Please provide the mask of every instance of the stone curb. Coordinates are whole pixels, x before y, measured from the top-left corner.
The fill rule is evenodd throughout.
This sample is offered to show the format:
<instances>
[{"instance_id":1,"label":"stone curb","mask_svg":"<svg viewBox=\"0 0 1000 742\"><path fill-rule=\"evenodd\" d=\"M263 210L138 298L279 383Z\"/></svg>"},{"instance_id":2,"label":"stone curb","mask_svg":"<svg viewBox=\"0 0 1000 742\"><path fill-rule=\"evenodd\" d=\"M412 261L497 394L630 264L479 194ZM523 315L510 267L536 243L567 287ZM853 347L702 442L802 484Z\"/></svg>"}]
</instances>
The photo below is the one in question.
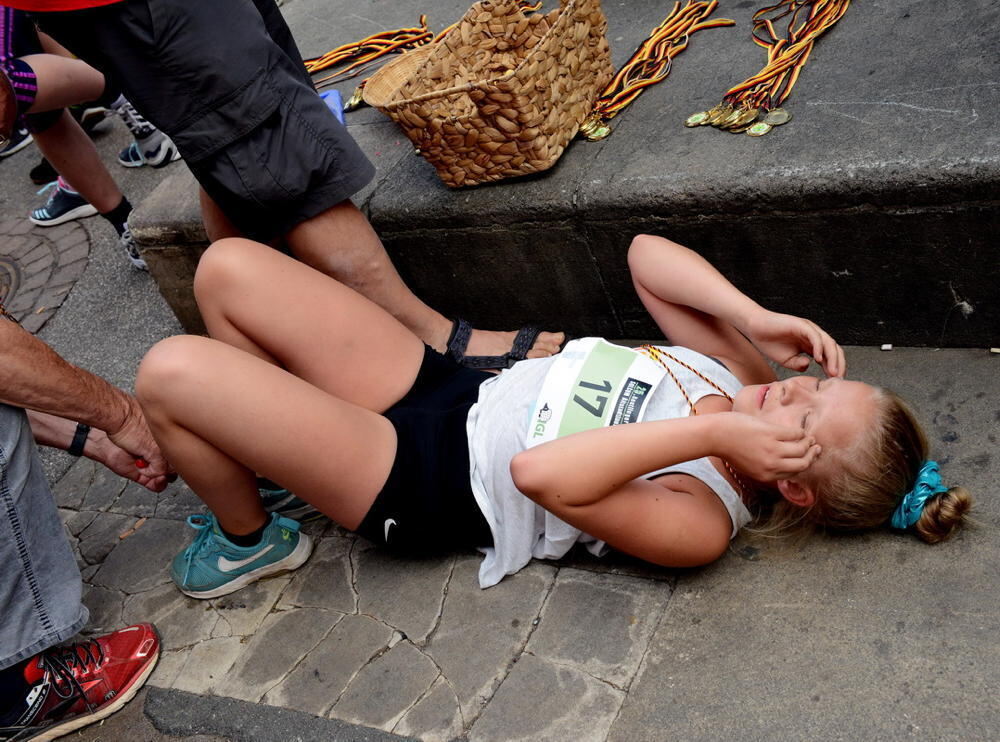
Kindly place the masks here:
<instances>
[{"instance_id":1,"label":"stone curb","mask_svg":"<svg viewBox=\"0 0 1000 742\"><path fill-rule=\"evenodd\" d=\"M301 742L398 742L415 738L402 737L376 729L318 717L306 713L226 698L198 695L181 691L150 687L144 709L146 714L160 732L172 735L212 734L238 742L272 742L278 740Z\"/></svg>"}]
</instances>

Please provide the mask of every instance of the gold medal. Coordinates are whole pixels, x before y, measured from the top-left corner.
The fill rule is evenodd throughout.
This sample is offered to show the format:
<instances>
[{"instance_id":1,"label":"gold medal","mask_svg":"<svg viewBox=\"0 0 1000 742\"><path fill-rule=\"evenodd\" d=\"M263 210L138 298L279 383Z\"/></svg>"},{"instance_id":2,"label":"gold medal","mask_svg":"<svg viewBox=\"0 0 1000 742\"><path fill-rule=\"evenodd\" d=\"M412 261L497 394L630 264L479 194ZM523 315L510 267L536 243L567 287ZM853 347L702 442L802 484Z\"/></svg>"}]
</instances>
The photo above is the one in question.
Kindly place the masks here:
<instances>
[{"instance_id":1,"label":"gold medal","mask_svg":"<svg viewBox=\"0 0 1000 742\"><path fill-rule=\"evenodd\" d=\"M715 126L733 114L733 110L732 106L726 105L721 105L712 109L708 123Z\"/></svg>"},{"instance_id":2,"label":"gold medal","mask_svg":"<svg viewBox=\"0 0 1000 742\"><path fill-rule=\"evenodd\" d=\"M746 133L750 136L758 137L763 136L770 132L773 127L764 121L758 121L748 127Z\"/></svg>"},{"instance_id":3,"label":"gold medal","mask_svg":"<svg viewBox=\"0 0 1000 742\"><path fill-rule=\"evenodd\" d=\"M698 112L690 116L685 120L684 124L686 127L693 128L707 124L710 117L709 112Z\"/></svg>"},{"instance_id":4,"label":"gold medal","mask_svg":"<svg viewBox=\"0 0 1000 742\"><path fill-rule=\"evenodd\" d=\"M735 125L743 115L744 112L740 110L734 110L727 116L717 123L716 126L721 129L727 129Z\"/></svg>"},{"instance_id":5,"label":"gold medal","mask_svg":"<svg viewBox=\"0 0 1000 742\"><path fill-rule=\"evenodd\" d=\"M775 108L768 112L764 117L763 121L771 126L779 126L784 124L791 120L791 114L782 108Z\"/></svg>"}]
</instances>

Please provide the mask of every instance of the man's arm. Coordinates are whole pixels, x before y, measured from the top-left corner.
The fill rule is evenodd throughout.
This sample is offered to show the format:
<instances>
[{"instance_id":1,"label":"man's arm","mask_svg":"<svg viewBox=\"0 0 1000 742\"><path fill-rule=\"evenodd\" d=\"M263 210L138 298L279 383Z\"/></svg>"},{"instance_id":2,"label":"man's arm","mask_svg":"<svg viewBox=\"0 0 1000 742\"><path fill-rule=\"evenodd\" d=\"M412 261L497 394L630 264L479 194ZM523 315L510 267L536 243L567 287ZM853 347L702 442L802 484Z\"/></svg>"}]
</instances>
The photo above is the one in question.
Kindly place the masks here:
<instances>
[{"instance_id":1,"label":"man's arm","mask_svg":"<svg viewBox=\"0 0 1000 742\"><path fill-rule=\"evenodd\" d=\"M135 459L142 459L149 464L141 470L145 478L153 479L167 474L167 466L146 424L137 401L130 395L94 375L67 362L45 344L12 322L0 319L0 401L9 404L83 423L106 433L110 441Z\"/></svg>"}]
</instances>

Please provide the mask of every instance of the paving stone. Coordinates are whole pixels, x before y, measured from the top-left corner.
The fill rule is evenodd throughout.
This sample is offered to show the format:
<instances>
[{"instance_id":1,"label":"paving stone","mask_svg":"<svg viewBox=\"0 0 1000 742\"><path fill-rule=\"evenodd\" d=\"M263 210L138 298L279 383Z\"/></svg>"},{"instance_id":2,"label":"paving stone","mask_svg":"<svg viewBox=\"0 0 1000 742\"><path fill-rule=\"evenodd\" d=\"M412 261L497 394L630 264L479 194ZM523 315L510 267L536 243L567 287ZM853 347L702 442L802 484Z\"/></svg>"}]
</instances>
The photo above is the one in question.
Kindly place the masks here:
<instances>
[{"instance_id":1,"label":"paving stone","mask_svg":"<svg viewBox=\"0 0 1000 742\"><path fill-rule=\"evenodd\" d=\"M353 723L371 726L390 731L409 708L427 693L440 672L431 660L408 641L402 641L364 667L351 682L341 698L334 706L329 716Z\"/></svg>"},{"instance_id":2,"label":"paving stone","mask_svg":"<svg viewBox=\"0 0 1000 742\"><path fill-rule=\"evenodd\" d=\"M122 618L125 595L119 591L92 585L84 586L83 602L90 614L90 619L86 627L88 634L101 634L120 629L125 625Z\"/></svg>"},{"instance_id":3,"label":"paving stone","mask_svg":"<svg viewBox=\"0 0 1000 742\"><path fill-rule=\"evenodd\" d=\"M92 511L78 511L60 508L59 512L64 524L68 529L72 536L76 537L92 523L99 513Z\"/></svg>"},{"instance_id":4,"label":"paving stone","mask_svg":"<svg viewBox=\"0 0 1000 742\"><path fill-rule=\"evenodd\" d=\"M170 688L176 680L183 668L190 653L190 649L172 650L164 649L161 642L161 654L156 667L147 682L149 685L166 688Z\"/></svg>"},{"instance_id":5,"label":"paving stone","mask_svg":"<svg viewBox=\"0 0 1000 742\"><path fill-rule=\"evenodd\" d=\"M93 479L96 465L94 461L81 457L53 487L53 493L59 507L79 509Z\"/></svg>"},{"instance_id":6,"label":"paving stone","mask_svg":"<svg viewBox=\"0 0 1000 742\"><path fill-rule=\"evenodd\" d=\"M345 614L356 612L357 600L352 583L352 570L350 554L354 541L336 533L320 537L308 562L295 572L288 587L282 595L279 605L283 607L314 607L335 610Z\"/></svg>"},{"instance_id":7,"label":"paving stone","mask_svg":"<svg viewBox=\"0 0 1000 742\"><path fill-rule=\"evenodd\" d=\"M477 580L479 557L460 557L450 583L439 626L425 648L456 690L464 719L474 719L504 677L511 662L519 656L532 630L532 622L537 618L545 597L553 582L556 570L550 565L535 561L517 574L486 590L480 590Z\"/></svg>"},{"instance_id":8,"label":"paving stone","mask_svg":"<svg viewBox=\"0 0 1000 742\"><path fill-rule=\"evenodd\" d=\"M92 582L92 578L100 568L101 565L88 565L81 568L81 576L84 583L89 584Z\"/></svg>"},{"instance_id":9,"label":"paving stone","mask_svg":"<svg viewBox=\"0 0 1000 742\"><path fill-rule=\"evenodd\" d=\"M334 628L283 681L265 695L263 702L319 715L325 715L342 694L350 682L372 658L386 650L395 632L385 625L367 616L351 615L343 618Z\"/></svg>"},{"instance_id":10,"label":"paving stone","mask_svg":"<svg viewBox=\"0 0 1000 742\"><path fill-rule=\"evenodd\" d=\"M208 602L186 597L172 583L130 596L125 599L123 613L124 620L128 624L146 621L154 623L159 631L163 646L168 649L187 647L211 638L213 629L219 620L219 616Z\"/></svg>"},{"instance_id":11,"label":"paving stone","mask_svg":"<svg viewBox=\"0 0 1000 742\"><path fill-rule=\"evenodd\" d=\"M625 697L624 693L584 673L525 654L517 662L469 733L469 742L536 742L573 740L577 742L604 742L614 719ZM659 739L669 738L669 731L663 730Z\"/></svg>"},{"instance_id":12,"label":"paving stone","mask_svg":"<svg viewBox=\"0 0 1000 742\"><path fill-rule=\"evenodd\" d=\"M198 694L211 693L219 682L228 672L243 653L248 649L247 644L239 637L233 636L208 639L195 644L186 654L186 660L175 676L170 687Z\"/></svg>"},{"instance_id":13,"label":"paving stone","mask_svg":"<svg viewBox=\"0 0 1000 742\"><path fill-rule=\"evenodd\" d=\"M540 622L527 647L527 651L562 665L570 665L622 688L627 688L636 672L654 631L670 599L671 590L663 583L617 576L576 571L563 568L559 573L554 588L544 606Z\"/></svg>"},{"instance_id":14,"label":"paving stone","mask_svg":"<svg viewBox=\"0 0 1000 742\"><path fill-rule=\"evenodd\" d=\"M107 558L94 579L97 584L119 589L128 594L142 592L162 584L171 583L170 564L175 555L191 542L191 530L186 524L174 521L150 518L128 538L119 541ZM137 519L124 516L110 515L105 517L126 518L133 522Z\"/></svg>"},{"instance_id":15,"label":"paving stone","mask_svg":"<svg viewBox=\"0 0 1000 742\"><path fill-rule=\"evenodd\" d=\"M135 525L137 519L128 516L111 513L98 513L91 523L79 534L79 541L80 553L88 564L94 564L105 559L113 549L117 547L121 541L119 536Z\"/></svg>"},{"instance_id":16,"label":"paving stone","mask_svg":"<svg viewBox=\"0 0 1000 742\"><path fill-rule=\"evenodd\" d=\"M139 517L152 517L156 509L158 495L134 482L129 482L118 498L109 506L109 511Z\"/></svg>"},{"instance_id":17,"label":"paving stone","mask_svg":"<svg viewBox=\"0 0 1000 742\"><path fill-rule=\"evenodd\" d=\"M397 734L416 737L424 742L448 742L461 736L464 726L456 693L444 677L438 677L428 694L406 713L392 731Z\"/></svg>"},{"instance_id":18,"label":"paving stone","mask_svg":"<svg viewBox=\"0 0 1000 742\"><path fill-rule=\"evenodd\" d=\"M155 516L160 519L179 520L185 521L189 515L206 512L207 508L197 495L182 481L178 481L157 497Z\"/></svg>"},{"instance_id":19,"label":"paving stone","mask_svg":"<svg viewBox=\"0 0 1000 742\"><path fill-rule=\"evenodd\" d=\"M119 476L103 466L95 464L94 473L87 491L83 499L80 509L107 511L114 502L124 490L129 481Z\"/></svg>"},{"instance_id":20,"label":"paving stone","mask_svg":"<svg viewBox=\"0 0 1000 742\"><path fill-rule=\"evenodd\" d=\"M253 634L261 625L265 617L272 609L282 593L288 586L290 578L287 574L258 581L229 595L209 601L221 619L213 631L213 637L235 636L239 637Z\"/></svg>"},{"instance_id":21,"label":"paving stone","mask_svg":"<svg viewBox=\"0 0 1000 742\"><path fill-rule=\"evenodd\" d=\"M256 701L285 677L320 641L340 618L341 614L308 608L302 608L269 615L249 643L245 652L227 677L215 687L219 694L244 700Z\"/></svg>"},{"instance_id":22,"label":"paving stone","mask_svg":"<svg viewBox=\"0 0 1000 742\"><path fill-rule=\"evenodd\" d=\"M453 556L422 559L399 557L367 545L355 549L356 573L355 581L359 595L359 611L374 616L404 633L411 640L418 643L424 641L438 620L444 590L454 563Z\"/></svg>"}]
</instances>

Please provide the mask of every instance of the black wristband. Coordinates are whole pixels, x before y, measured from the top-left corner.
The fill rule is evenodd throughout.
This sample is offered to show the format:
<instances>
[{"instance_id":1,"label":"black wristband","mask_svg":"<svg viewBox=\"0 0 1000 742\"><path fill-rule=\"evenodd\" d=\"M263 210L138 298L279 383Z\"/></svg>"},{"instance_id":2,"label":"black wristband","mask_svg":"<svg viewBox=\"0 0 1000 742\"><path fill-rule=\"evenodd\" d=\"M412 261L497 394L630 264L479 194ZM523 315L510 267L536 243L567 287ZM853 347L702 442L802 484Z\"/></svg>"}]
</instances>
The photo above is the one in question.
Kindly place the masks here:
<instances>
[{"instance_id":1,"label":"black wristband","mask_svg":"<svg viewBox=\"0 0 1000 742\"><path fill-rule=\"evenodd\" d=\"M67 451L70 455L79 457L83 454L85 445L92 427L82 423L78 423L73 439Z\"/></svg>"}]
</instances>

